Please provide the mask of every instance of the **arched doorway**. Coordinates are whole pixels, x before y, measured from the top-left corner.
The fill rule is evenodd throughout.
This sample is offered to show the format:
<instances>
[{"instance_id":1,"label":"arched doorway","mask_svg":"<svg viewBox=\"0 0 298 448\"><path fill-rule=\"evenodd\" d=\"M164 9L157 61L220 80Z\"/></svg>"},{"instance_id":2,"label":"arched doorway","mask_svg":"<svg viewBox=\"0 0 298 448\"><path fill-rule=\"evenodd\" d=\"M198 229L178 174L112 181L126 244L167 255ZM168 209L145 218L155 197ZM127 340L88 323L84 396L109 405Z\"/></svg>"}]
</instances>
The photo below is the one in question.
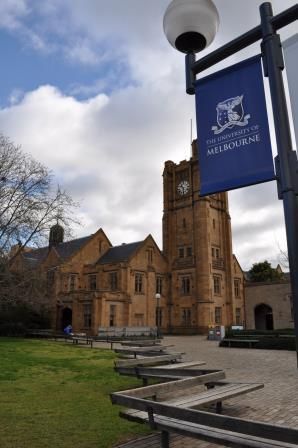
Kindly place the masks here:
<instances>
[{"instance_id":1,"label":"arched doorway","mask_svg":"<svg viewBox=\"0 0 298 448\"><path fill-rule=\"evenodd\" d=\"M62 310L61 323L61 329L63 330L66 326L71 325L72 325L72 309L70 308L65 308Z\"/></svg>"},{"instance_id":2,"label":"arched doorway","mask_svg":"<svg viewBox=\"0 0 298 448\"><path fill-rule=\"evenodd\" d=\"M272 330L274 329L273 318L273 312L271 307L267 305L263 304L262 304L255 307L255 328L258 330Z\"/></svg>"}]
</instances>

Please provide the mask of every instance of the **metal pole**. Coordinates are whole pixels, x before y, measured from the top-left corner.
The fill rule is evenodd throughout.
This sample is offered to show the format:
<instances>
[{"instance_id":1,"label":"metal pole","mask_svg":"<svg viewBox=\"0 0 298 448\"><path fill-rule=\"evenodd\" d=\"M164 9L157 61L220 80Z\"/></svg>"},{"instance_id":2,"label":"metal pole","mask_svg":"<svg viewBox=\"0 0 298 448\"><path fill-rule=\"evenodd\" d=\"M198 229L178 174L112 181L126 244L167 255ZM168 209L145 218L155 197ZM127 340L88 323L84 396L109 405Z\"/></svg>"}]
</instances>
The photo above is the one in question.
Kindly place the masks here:
<instances>
[{"instance_id":1,"label":"metal pole","mask_svg":"<svg viewBox=\"0 0 298 448\"><path fill-rule=\"evenodd\" d=\"M160 306L159 308L160 295L158 292L155 297L156 297L156 302L157 300L156 307L156 317L157 335L157 339L161 338L160 337L160 330L159 326L160 322Z\"/></svg>"},{"instance_id":2,"label":"metal pole","mask_svg":"<svg viewBox=\"0 0 298 448\"><path fill-rule=\"evenodd\" d=\"M297 183L297 175L296 171L297 167L297 156L296 152L292 150L292 145L288 113L283 80L282 75L282 71L284 67L282 51L279 35L276 32L272 24L273 11L271 3L267 2L260 5L261 22L263 38L262 45L262 51L265 76L269 78L271 96L275 127L276 138L278 154L278 161L280 177L279 180L279 189L280 195L283 201L290 270L293 302L296 343L297 365L298 367L298 198L296 195L295 186Z\"/></svg>"},{"instance_id":3,"label":"metal pole","mask_svg":"<svg viewBox=\"0 0 298 448\"><path fill-rule=\"evenodd\" d=\"M187 93L193 94L195 90L191 88L192 77L252 44L263 37L262 46L263 59L265 76L269 78L278 153L278 157L275 159L278 182L278 190L279 198L283 200L291 280L296 341L297 366L298 368L298 165L296 152L292 150L292 146L290 128L282 74L284 67L282 51L279 35L275 32L298 19L298 3L274 17L271 3L267 2L260 5L261 25L254 28L192 64L191 56L186 56L186 70L192 71L192 75L188 73L186 85Z\"/></svg>"},{"instance_id":4,"label":"metal pole","mask_svg":"<svg viewBox=\"0 0 298 448\"><path fill-rule=\"evenodd\" d=\"M194 63L191 68L194 75L198 74L203 71L221 61L241 50L260 40L262 37L262 27L259 25L214 51ZM293 22L298 19L298 4L296 4L279 14L271 18L271 22L272 26L275 31Z\"/></svg>"}]
</instances>

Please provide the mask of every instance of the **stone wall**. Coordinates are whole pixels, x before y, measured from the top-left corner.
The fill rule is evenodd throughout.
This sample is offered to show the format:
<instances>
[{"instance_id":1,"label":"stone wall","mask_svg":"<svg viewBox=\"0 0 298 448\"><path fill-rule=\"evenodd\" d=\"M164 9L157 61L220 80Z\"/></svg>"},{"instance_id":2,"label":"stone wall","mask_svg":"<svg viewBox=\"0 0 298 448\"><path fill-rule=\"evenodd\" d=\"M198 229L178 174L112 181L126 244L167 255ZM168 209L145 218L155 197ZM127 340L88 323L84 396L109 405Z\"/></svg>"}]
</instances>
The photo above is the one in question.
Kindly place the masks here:
<instances>
[{"instance_id":1,"label":"stone wall","mask_svg":"<svg viewBox=\"0 0 298 448\"><path fill-rule=\"evenodd\" d=\"M246 329L256 329L255 320L255 308L263 304L272 308L273 320L273 329L292 328L294 327L293 320L291 313L291 287L289 281L280 281L282 282L259 283L251 283L245 285L245 301L246 323Z\"/></svg>"}]
</instances>

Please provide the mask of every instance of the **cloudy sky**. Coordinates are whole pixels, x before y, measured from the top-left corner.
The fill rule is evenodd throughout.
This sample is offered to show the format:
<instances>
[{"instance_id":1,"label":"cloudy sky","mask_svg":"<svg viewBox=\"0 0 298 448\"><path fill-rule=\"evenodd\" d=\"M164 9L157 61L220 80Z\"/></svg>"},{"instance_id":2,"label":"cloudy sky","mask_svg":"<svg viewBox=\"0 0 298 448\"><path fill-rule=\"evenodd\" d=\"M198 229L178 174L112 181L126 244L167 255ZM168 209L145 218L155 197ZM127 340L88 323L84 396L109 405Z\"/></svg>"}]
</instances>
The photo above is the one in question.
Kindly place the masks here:
<instances>
[{"instance_id":1,"label":"cloudy sky","mask_svg":"<svg viewBox=\"0 0 298 448\"><path fill-rule=\"evenodd\" d=\"M163 34L161 19L170 0L0 0L0 47L1 55L0 112L0 131L52 170L58 180L81 205L79 212L83 226L75 231L77 236L86 235L102 227L114 245L145 238L150 232L161 247L162 193L162 173L164 161L171 160L177 163L190 157L190 121L195 122L194 97L184 94L184 57L169 46ZM275 182L242 189L229 194L233 233L233 250L245 270L254 262L268 259L275 265L279 260L279 247L285 248L284 222L281 202L277 200ZM215 49L260 23L258 8L262 1L252 0L215 0L221 19L220 29L209 51ZM259 52L259 45L250 48L217 65L204 75ZM272 0L275 14L295 4L296 0ZM296 32L294 24L281 31L285 39Z\"/></svg>"}]
</instances>

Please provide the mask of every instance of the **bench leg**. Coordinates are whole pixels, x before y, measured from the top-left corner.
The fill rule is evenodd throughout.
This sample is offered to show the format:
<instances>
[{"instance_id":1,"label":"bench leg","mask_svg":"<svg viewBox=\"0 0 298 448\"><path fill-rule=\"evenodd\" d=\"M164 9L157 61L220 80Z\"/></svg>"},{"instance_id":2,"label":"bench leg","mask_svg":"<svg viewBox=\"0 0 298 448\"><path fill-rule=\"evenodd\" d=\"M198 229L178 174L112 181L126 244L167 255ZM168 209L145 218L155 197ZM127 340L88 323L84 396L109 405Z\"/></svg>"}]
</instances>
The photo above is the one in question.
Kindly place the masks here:
<instances>
[{"instance_id":1,"label":"bench leg","mask_svg":"<svg viewBox=\"0 0 298 448\"><path fill-rule=\"evenodd\" d=\"M169 433L166 431L162 431L161 434L161 448L169 448L170 444L169 446Z\"/></svg>"},{"instance_id":2,"label":"bench leg","mask_svg":"<svg viewBox=\"0 0 298 448\"><path fill-rule=\"evenodd\" d=\"M143 378L143 387L148 386L148 378Z\"/></svg>"},{"instance_id":3,"label":"bench leg","mask_svg":"<svg viewBox=\"0 0 298 448\"><path fill-rule=\"evenodd\" d=\"M221 414L222 410L222 402L217 402L216 405L216 413Z\"/></svg>"}]
</instances>

